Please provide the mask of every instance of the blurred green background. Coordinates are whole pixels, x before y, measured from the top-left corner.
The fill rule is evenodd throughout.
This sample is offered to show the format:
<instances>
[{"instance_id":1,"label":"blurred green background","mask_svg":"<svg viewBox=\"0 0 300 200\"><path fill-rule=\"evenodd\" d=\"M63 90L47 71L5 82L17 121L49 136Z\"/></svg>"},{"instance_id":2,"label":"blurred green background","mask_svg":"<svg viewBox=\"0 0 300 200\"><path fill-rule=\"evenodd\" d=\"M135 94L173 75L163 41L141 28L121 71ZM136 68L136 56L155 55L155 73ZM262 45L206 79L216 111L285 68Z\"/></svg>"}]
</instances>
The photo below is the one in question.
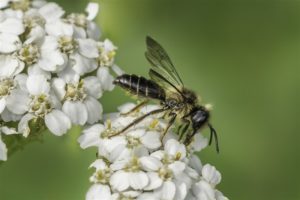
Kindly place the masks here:
<instances>
[{"instance_id":1,"label":"blurred green background","mask_svg":"<svg viewBox=\"0 0 300 200\"><path fill-rule=\"evenodd\" d=\"M299 107L300 97L300 1L273 1L203 0L188 1L162 0L100 0L101 11L99 21L103 31L103 38L108 37L118 46L117 64L129 73L134 73L147 76L148 64L144 57L146 35L151 35L166 48L183 79L186 86L193 89L202 96L203 102L211 102L214 106L212 123L219 132L221 152L218 156L212 147L200 152L203 163L213 163L221 172L224 178L218 188L232 200L300 200L300 163L299 156L300 146L299 122L300 111ZM47 133L43 144L32 144L10 158L8 162L0 166L0 200L83 200L89 185L88 178L93 172L87 168L95 158L95 149L82 151L75 142L80 132L75 129L62 139ZM115 111L117 106L129 100L119 88L110 93L106 93L102 101L106 112ZM82 0L56 0L69 12L78 12L83 11L87 2Z\"/></svg>"}]
</instances>

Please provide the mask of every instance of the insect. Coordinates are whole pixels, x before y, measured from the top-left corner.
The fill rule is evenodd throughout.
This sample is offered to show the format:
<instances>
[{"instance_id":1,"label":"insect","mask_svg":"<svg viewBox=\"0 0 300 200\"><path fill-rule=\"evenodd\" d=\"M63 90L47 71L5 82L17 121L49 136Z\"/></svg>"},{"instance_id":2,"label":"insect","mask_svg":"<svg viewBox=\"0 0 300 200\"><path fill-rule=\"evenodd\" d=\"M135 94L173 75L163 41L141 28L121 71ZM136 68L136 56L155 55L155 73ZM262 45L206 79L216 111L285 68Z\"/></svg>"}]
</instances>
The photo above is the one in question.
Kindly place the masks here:
<instances>
[{"instance_id":1,"label":"insect","mask_svg":"<svg viewBox=\"0 0 300 200\"><path fill-rule=\"evenodd\" d=\"M189 145L197 131L207 125L210 130L210 137L209 144L211 144L214 137L217 152L219 152L218 139L216 131L209 122L210 116L210 112L205 106L198 103L198 98L194 92L184 87L184 85L171 60L166 52L160 44L147 35L146 40L147 50L144 54L151 65L149 72L150 80L141 76L125 74L119 76L114 80L114 84L119 86L133 94L145 99L142 103L139 104L130 111L123 114L128 114L137 110L149 101L149 99L153 100L157 100L161 103L161 108L152 111L136 119L131 123L115 134L119 134L127 130L131 127L137 124L149 116L160 113L165 113L169 120L162 137L163 137L168 130L177 119L180 119L181 123L178 129L179 139L182 140L185 145Z\"/></svg>"}]
</instances>

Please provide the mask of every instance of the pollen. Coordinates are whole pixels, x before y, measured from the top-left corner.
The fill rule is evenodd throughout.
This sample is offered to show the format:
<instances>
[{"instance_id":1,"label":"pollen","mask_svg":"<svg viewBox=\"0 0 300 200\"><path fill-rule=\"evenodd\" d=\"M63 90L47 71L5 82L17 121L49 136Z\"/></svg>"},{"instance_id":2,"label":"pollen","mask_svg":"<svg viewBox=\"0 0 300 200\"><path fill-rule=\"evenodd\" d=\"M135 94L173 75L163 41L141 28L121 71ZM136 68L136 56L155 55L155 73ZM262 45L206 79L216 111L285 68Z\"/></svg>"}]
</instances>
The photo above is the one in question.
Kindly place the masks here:
<instances>
[{"instance_id":1,"label":"pollen","mask_svg":"<svg viewBox=\"0 0 300 200\"><path fill-rule=\"evenodd\" d=\"M15 10L19 10L26 11L29 9L31 3L30 0L21 0L17 1L12 1L11 4L11 8Z\"/></svg>"},{"instance_id":2,"label":"pollen","mask_svg":"<svg viewBox=\"0 0 300 200\"><path fill-rule=\"evenodd\" d=\"M30 113L33 113L35 116L43 118L45 117L45 115L52 111L52 105L47 95L43 94L36 96L31 96L31 100L32 98L30 105Z\"/></svg>"},{"instance_id":3,"label":"pollen","mask_svg":"<svg viewBox=\"0 0 300 200\"><path fill-rule=\"evenodd\" d=\"M113 65L111 64L113 64L116 53L116 51L115 50L111 50L107 51L104 47L105 46L100 46L98 49L100 53L100 55L97 60L98 60L99 66L104 66L108 67Z\"/></svg>"},{"instance_id":4,"label":"pollen","mask_svg":"<svg viewBox=\"0 0 300 200\"><path fill-rule=\"evenodd\" d=\"M66 22L72 24L74 24L79 27L86 28L87 26L87 22L86 15L78 13L73 13L69 15L68 15L66 19Z\"/></svg>"},{"instance_id":5,"label":"pollen","mask_svg":"<svg viewBox=\"0 0 300 200\"><path fill-rule=\"evenodd\" d=\"M66 89L66 93L64 98L65 100L78 101L83 101L87 96L87 95L83 86L84 86L84 83L82 79L79 83L72 84L74 83L67 84Z\"/></svg>"},{"instance_id":6,"label":"pollen","mask_svg":"<svg viewBox=\"0 0 300 200\"><path fill-rule=\"evenodd\" d=\"M155 129L159 123L159 120L158 119L154 119L149 126L150 129Z\"/></svg>"},{"instance_id":7,"label":"pollen","mask_svg":"<svg viewBox=\"0 0 300 200\"><path fill-rule=\"evenodd\" d=\"M62 53L70 54L74 52L78 47L78 45L77 41L72 38L73 37L67 36L61 36L58 41L59 47Z\"/></svg>"},{"instance_id":8,"label":"pollen","mask_svg":"<svg viewBox=\"0 0 300 200\"><path fill-rule=\"evenodd\" d=\"M181 152L177 152L175 156L175 160L180 160L181 156L182 156Z\"/></svg>"},{"instance_id":9,"label":"pollen","mask_svg":"<svg viewBox=\"0 0 300 200\"><path fill-rule=\"evenodd\" d=\"M126 136L127 144L127 148L131 149L140 145L141 143L140 139L135 137L130 136Z\"/></svg>"},{"instance_id":10,"label":"pollen","mask_svg":"<svg viewBox=\"0 0 300 200\"><path fill-rule=\"evenodd\" d=\"M24 62L27 64L25 65L30 65L35 64L40 56L39 50L37 46L36 45L28 44L30 45L25 45L19 50L18 54L18 58Z\"/></svg>"},{"instance_id":11,"label":"pollen","mask_svg":"<svg viewBox=\"0 0 300 200\"><path fill-rule=\"evenodd\" d=\"M141 168L139 160L137 157L133 156L133 157L130 161L126 166L124 170L128 172L137 172L141 170Z\"/></svg>"},{"instance_id":12,"label":"pollen","mask_svg":"<svg viewBox=\"0 0 300 200\"><path fill-rule=\"evenodd\" d=\"M96 178L98 183L106 184L110 182L109 181L111 174L111 170L107 168L107 169L100 170L96 172Z\"/></svg>"},{"instance_id":13,"label":"pollen","mask_svg":"<svg viewBox=\"0 0 300 200\"><path fill-rule=\"evenodd\" d=\"M112 135L116 134L117 132L117 131L114 127L113 129L112 123L110 119L106 120L106 125L107 127L100 135L101 138L107 138L111 136Z\"/></svg>"},{"instance_id":14,"label":"pollen","mask_svg":"<svg viewBox=\"0 0 300 200\"><path fill-rule=\"evenodd\" d=\"M11 90L15 87L14 81L13 80L9 78L5 78L5 79L0 80L0 97L3 97L9 95Z\"/></svg>"},{"instance_id":15,"label":"pollen","mask_svg":"<svg viewBox=\"0 0 300 200\"><path fill-rule=\"evenodd\" d=\"M167 181L168 181L172 180L173 176L173 174L172 170L169 169L169 168L165 166L159 169L159 176L162 180Z\"/></svg>"}]
</instances>

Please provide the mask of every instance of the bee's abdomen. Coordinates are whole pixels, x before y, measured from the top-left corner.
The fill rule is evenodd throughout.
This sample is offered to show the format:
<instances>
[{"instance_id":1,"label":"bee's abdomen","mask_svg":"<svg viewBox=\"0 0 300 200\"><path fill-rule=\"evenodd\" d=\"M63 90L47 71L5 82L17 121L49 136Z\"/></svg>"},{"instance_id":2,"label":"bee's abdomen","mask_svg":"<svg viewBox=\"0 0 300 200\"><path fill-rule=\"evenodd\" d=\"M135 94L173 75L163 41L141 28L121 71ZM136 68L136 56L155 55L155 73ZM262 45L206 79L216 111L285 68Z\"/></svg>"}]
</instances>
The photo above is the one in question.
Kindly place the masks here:
<instances>
[{"instance_id":1,"label":"bee's abdomen","mask_svg":"<svg viewBox=\"0 0 300 200\"><path fill-rule=\"evenodd\" d=\"M122 74L124 75L119 76L114 80L114 84L115 84L123 88L131 93L136 95L138 96L147 97L164 101L165 99L165 93L164 91L158 84L151 80L149 80L143 77L141 77L134 75Z\"/></svg>"}]
</instances>

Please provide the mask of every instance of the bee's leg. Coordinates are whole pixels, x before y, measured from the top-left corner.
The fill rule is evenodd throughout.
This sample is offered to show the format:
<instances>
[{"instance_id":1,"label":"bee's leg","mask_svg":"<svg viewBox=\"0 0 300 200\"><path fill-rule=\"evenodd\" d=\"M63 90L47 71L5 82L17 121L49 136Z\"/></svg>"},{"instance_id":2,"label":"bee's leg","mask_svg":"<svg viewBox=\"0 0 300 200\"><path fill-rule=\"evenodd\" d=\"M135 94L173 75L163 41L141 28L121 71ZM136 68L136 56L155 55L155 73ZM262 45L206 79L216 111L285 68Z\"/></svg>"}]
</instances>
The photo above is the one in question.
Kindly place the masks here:
<instances>
[{"instance_id":1,"label":"bee's leg","mask_svg":"<svg viewBox=\"0 0 300 200\"><path fill-rule=\"evenodd\" d=\"M171 116L171 118L168 123L167 126L163 132L161 140L163 140L164 136L165 136L169 129L175 121L175 120L177 116L177 114L172 112L168 114L170 115L168 116Z\"/></svg>"},{"instance_id":2,"label":"bee's leg","mask_svg":"<svg viewBox=\"0 0 300 200\"><path fill-rule=\"evenodd\" d=\"M184 124L183 124L181 129L178 131L180 131L179 134L179 140L180 142L188 129L190 125L190 121L188 120L184 120Z\"/></svg>"},{"instance_id":3,"label":"bee's leg","mask_svg":"<svg viewBox=\"0 0 300 200\"><path fill-rule=\"evenodd\" d=\"M146 114L136 119L131 123L129 124L125 127L116 133L109 136L109 138L116 136L124 132L133 126L144 120L146 117L156 114L164 112L170 108L166 107L164 108L153 110Z\"/></svg>"},{"instance_id":4,"label":"bee's leg","mask_svg":"<svg viewBox=\"0 0 300 200\"><path fill-rule=\"evenodd\" d=\"M209 144L210 146L212 142L212 138L214 138L215 142L216 148L217 153L219 153L219 146L217 133L215 129L213 128L211 124L208 124L208 125L210 129L210 137Z\"/></svg>"},{"instance_id":5,"label":"bee's leg","mask_svg":"<svg viewBox=\"0 0 300 200\"><path fill-rule=\"evenodd\" d=\"M189 143L191 143L193 138L197 131L198 130L193 130L192 134L188 134L186 137L184 141L184 144L187 146L191 144Z\"/></svg>"},{"instance_id":6,"label":"bee's leg","mask_svg":"<svg viewBox=\"0 0 300 200\"><path fill-rule=\"evenodd\" d=\"M138 110L150 101L147 99L143 101L138 104L133 108L127 112L119 114L122 116L127 116L133 113Z\"/></svg>"}]
</instances>

